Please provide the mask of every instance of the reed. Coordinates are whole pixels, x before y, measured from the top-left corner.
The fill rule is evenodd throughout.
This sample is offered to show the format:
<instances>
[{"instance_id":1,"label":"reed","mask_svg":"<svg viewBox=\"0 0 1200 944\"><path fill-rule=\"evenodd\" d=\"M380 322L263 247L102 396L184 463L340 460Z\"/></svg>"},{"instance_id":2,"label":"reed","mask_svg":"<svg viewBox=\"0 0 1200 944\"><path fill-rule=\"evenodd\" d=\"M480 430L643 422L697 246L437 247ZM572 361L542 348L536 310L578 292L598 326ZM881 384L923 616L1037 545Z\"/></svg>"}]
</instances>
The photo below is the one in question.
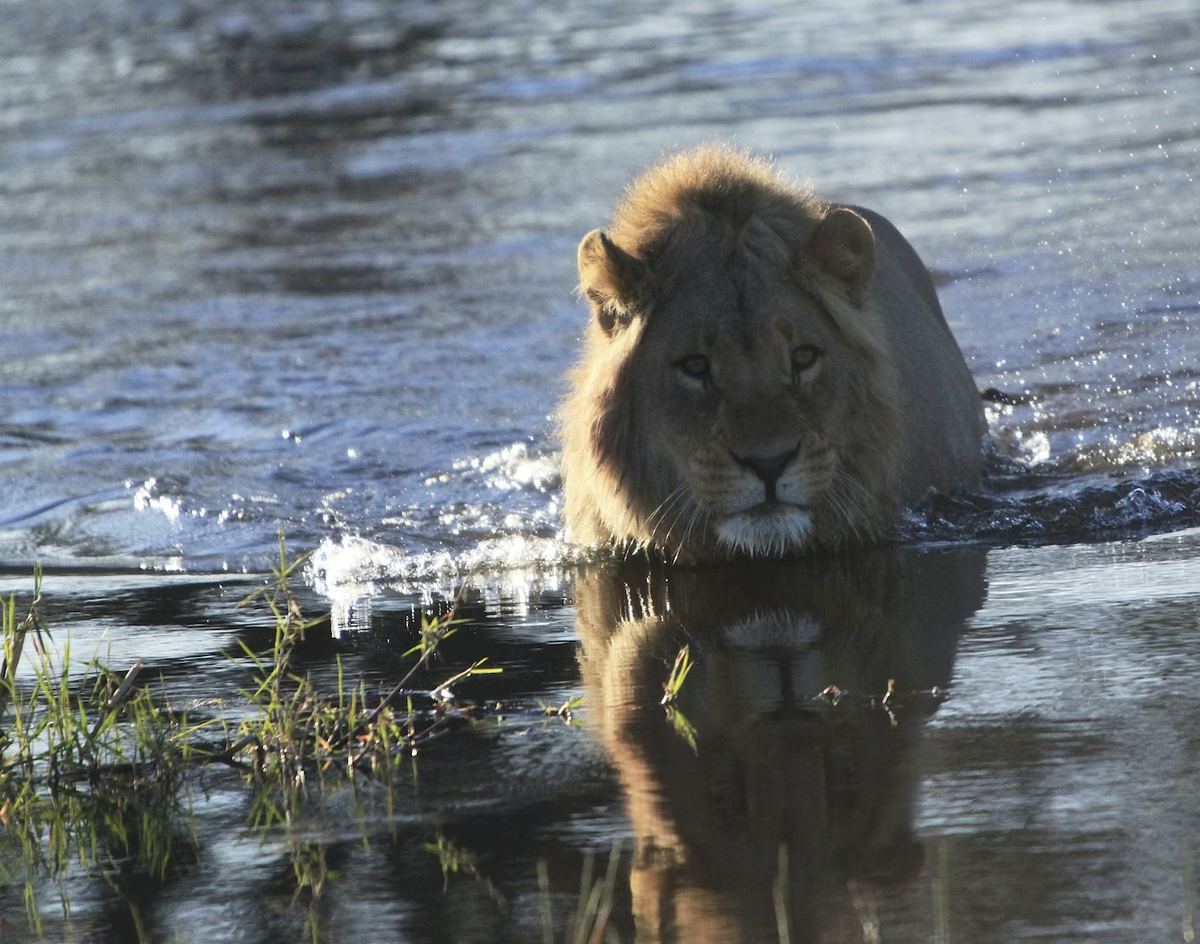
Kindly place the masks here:
<instances>
[{"instance_id":1,"label":"reed","mask_svg":"<svg viewBox=\"0 0 1200 944\"><path fill-rule=\"evenodd\" d=\"M147 689L136 684L143 667L137 662L122 675L93 659L75 679L71 677L69 643L57 655L40 614L42 574L35 569L33 599L20 615L15 595L0 603L3 616L3 660L0 666L0 878L6 885L23 881L25 907L32 930L42 934L40 890L44 878L57 887L64 912L70 908L65 883L57 880L71 869L104 876L119 893L126 878L139 873L161 881L178 858L195 845L181 791L184 770L193 760L190 745L196 732L187 719L154 700Z\"/></svg>"},{"instance_id":2,"label":"reed","mask_svg":"<svg viewBox=\"0 0 1200 944\"><path fill-rule=\"evenodd\" d=\"M402 679L383 696L368 693L362 682L348 685L338 661L337 691L329 696L293 667L298 646L328 618L307 619L292 586L308 556L289 558L281 536L279 560L266 584L242 601L241 606L265 606L275 626L271 649L258 654L245 645L228 657L249 670L245 712L236 725L211 717L195 722L173 708L165 692L153 690L142 662L117 672L97 657L73 672L69 640L58 651L42 615L42 572L35 568L32 599L20 609L15 595L1 601L3 651L0 660L0 886L21 882L30 929L42 936L43 888L55 886L65 915L70 913L66 876L103 877L120 894L127 878L163 881L173 867L199 855L192 814L192 790L203 767L216 764L238 768L253 792L249 825L294 824L310 792L368 775L388 782L400 763L430 739L446 734L469 709L457 706L453 689L468 678L500 672L481 659L435 684L411 690L421 673L429 673L440 645L459 628L455 611L423 619L418 643L407 653L416 659ZM307 896L311 917L328 876L311 843L298 843L293 851L297 898ZM149 939L132 898L123 894L141 939Z\"/></svg>"}]
</instances>

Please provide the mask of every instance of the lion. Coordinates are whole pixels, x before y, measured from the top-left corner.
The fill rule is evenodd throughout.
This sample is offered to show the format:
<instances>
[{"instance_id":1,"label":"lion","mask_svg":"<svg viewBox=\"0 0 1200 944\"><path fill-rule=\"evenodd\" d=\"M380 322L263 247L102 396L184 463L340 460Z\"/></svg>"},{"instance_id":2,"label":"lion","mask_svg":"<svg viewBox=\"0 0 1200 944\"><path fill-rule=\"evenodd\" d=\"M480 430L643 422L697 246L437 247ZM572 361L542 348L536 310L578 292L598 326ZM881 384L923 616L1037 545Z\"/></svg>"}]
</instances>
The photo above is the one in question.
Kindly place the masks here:
<instances>
[{"instance_id":1,"label":"lion","mask_svg":"<svg viewBox=\"0 0 1200 944\"><path fill-rule=\"evenodd\" d=\"M702 147L652 168L629 187L608 230L588 232L577 249L581 288L593 314L559 414L567 536L582 544L612 543L659 551L673 561L780 556L881 540L902 506L935 489L971 488L980 480L985 423L979 393L940 307L930 276L915 251L890 222L871 210L829 202L784 179L770 162L723 147Z\"/></svg>"}]
</instances>

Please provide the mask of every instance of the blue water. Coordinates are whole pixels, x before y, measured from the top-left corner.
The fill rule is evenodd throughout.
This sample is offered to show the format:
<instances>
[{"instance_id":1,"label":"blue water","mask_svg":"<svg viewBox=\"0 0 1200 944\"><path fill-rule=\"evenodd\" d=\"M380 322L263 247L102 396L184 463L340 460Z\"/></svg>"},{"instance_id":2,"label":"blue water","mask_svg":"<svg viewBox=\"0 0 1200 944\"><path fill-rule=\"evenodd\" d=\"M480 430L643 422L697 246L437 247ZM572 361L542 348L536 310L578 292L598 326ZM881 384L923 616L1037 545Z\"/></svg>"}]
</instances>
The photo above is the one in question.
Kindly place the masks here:
<instances>
[{"instance_id":1,"label":"blue water","mask_svg":"<svg viewBox=\"0 0 1200 944\"><path fill-rule=\"evenodd\" d=\"M774 803L773 783L805 801L792 828L828 809L880 813L881 832L850 818L808 849L831 853L815 866L794 843L793 875L811 875L828 940L1189 940L1194 922L1197 525L1200 429L1200 116L1200 14L1185 0L659 3L539 4L360 0L84 0L0 5L0 593L26 593L35 560L48 567L46 617L78 658L145 659L181 705L234 699L245 681L221 653L242 641L264 646L263 616L235 607L279 549L315 550L304 605L333 611L333 632L302 655L302 667L330 686L337 664L383 690L394 684L422 612L462 591L468 623L447 655L446 676L485 656L510 673L475 691L502 704L494 720L421 756L420 773L393 801L336 794L296 833L253 834L240 779L215 775L197 807L203 866L154 889L144 912L156 934L204 927L215 940L299 939L290 856L298 841L321 847L337 866L320 919L331 940L539 940L539 861L547 862L557 940L576 897L585 857L623 843L614 928L627 940L655 882L654 842L701 863L734 861L733 846L693 844L717 826L705 818L764 745L788 760L757 796ZM674 642L679 608L633 613L596 605L586 554L562 541L553 413L588 314L574 292L576 243L606 219L629 178L666 153L716 139L768 154L823 195L884 212L922 253L977 383L1022 397L987 411L996 451L979 495L928 497L897 523L895 560L812 579L815 599L734 610L737 585L689 629L711 643L686 705L717 775L709 782L656 723L664 646L607 652L605 631ZM934 712L889 741L879 713L855 716L830 740L776 708L858 670L834 644L808 645L877 624L911 631L928 663L919 675L949 692ZM754 876L709 910L718 920L770 916L775 834L767 827L733 874ZM102 881L73 878L74 924L101 940L128 940L129 921ZM448 883L423 847L440 831L487 858L480 874ZM531 720L540 703L586 694L585 727ZM814 745L864 775L822 799ZM19 887L0 888L0 935L24 927ZM647 702L598 695L625 667ZM863 685L886 686L888 647L874 650ZM653 584L636 578L611 592L630 605ZM54 895L41 899L53 934L67 935ZM785 646L762 623L772 613L793 623ZM680 807L702 818L694 836L671 817Z\"/></svg>"},{"instance_id":2,"label":"blue water","mask_svg":"<svg viewBox=\"0 0 1200 944\"><path fill-rule=\"evenodd\" d=\"M997 442L1034 472L1067 475L1067 490L1189 465L1196 447L1197 311L1194 11L1183 3L947 4L861 6L669 4L653 12L619 3L545 9L473 4L130 3L7 6L0 77L0 303L2 310L0 561L18 564L260 571L281 527L303 547L363 536L421 569L559 559L556 454L550 419L586 315L573 295L575 242L606 218L627 179L663 154L705 140L728 140L776 156L785 171L813 181L819 192L884 211L910 237L939 278L945 310L981 386L1033 394L1034 404L992 412ZM507 538L503 554L479 545Z\"/></svg>"}]
</instances>

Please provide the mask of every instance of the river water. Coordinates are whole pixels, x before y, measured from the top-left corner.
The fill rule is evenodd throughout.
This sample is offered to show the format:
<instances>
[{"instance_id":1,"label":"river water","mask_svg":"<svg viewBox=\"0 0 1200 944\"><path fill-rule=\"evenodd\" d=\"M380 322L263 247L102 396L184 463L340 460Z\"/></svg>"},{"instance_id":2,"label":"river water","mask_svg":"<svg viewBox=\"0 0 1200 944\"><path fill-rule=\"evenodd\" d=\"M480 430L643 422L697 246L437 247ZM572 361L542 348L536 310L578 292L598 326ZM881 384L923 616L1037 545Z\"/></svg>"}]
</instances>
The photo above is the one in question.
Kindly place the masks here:
<instances>
[{"instance_id":1,"label":"river water","mask_svg":"<svg viewBox=\"0 0 1200 944\"><path fill-rule=\"evenodd\" d=\"M826 2L503 3L354 0L82 0L69 4L8 1L0 4L0 557L5 593L27 590L32 563L43 563L54 630L158 667L187 698L235 693L218 650L252 630L234 605L274 558L281 529L294 549L314 549L310 605L334 609L335 633L310 663L328 679L335 651L366 677L390 686L420 610L467 585L471 630L449 663L488 656L510 672L488 695L521 706L584 694L588 731L509 720L427 762L421 790L381 866L334 829L326 844L345 858L326 924L371 940L525 940L539 937L537 861L548 861L558 915L589 851L602 868L613 838L623 840L616 926L626 940L636 920L733 941L778 933L735 916L771 910L779 843L789 852L798 940L1189 940L1194 895L1196 662L1200 412L1200 199L1200 9L1185 0ZM680 629L661 608L624 613L644 587L685 611L689 580L599 571L560 538L557 450L550 419L587 316L575 294L574 249L639 170L674 150L717 140L767 153L822 194L884 212L931 266L948 319L979 385L1021 396L988 412L998 454L980 495L932 497L904 518L876 578L856 563L790 577L815 588L807 602L772 584L738 613L720 605L689 627L703 653L689 707L702 749L689 757L622 713L661 681L620 644L632 627L661 649ZM192 876L156 893L156 928L219 927L189 939L268 940L222 906L231 888L285 902L287 858L239 847L237 791L226 790L200 831L226 886ZM882 729L878 707L836 716L807 702L826 684L884 689L893 666L949 696ZM684 795L704 757L777 819L743 821L722 846L725 813ZM491 855L489 867L447 886L421 846L434 826ZM75 916L103 940L122 940L122 921L90 884ZM911 647L869 646L856 668L839 642L886 618ZM719 731L800 759L765 785L747 773L764 765ZM714 893L723 856L746 880ZM835 790L834 759L859 773ZM633 680L613 694L609 662ZM666 812L673 805L697 815L683 827Z\"/></svg>"}]
</instances>

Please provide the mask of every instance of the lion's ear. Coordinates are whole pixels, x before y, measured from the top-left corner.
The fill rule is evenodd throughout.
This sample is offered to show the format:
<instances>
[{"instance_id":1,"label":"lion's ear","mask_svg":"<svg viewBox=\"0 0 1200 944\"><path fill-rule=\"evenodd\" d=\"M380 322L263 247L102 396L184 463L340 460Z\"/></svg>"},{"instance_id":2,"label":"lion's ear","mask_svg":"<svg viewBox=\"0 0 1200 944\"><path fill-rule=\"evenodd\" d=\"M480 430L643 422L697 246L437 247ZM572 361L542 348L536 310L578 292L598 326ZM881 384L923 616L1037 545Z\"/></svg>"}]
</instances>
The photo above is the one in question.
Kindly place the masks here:
<instances>
[{"instance_id":1,"label":"lion's ear","mask_svg":"<svg viewBox=\"0 0 1200 944\"><path fill-rule=\"evenodd\" d=\"M618 327L628 323L645 300L650 278L649 268L645 262L633 256L611 241L605 233L594 229L583 238L578 250L578 265L581 281L581 289L591 302L597 321L606 334L611 335Z\"/></svg>"},{"instance_id":2,"label":"lion's ear","mask_svg":"<svg viewBox=\"0 0 1200 944\"><path fill-rule=\"evenodd\" d=\"M857 304L861 302L874 275L875 263L875 240L871 227L863 217L848 208L840 207L831 211L818 226L807 248L808 254L821 270L847 285L851 299Z\"/></svg>"}]
</instances>

